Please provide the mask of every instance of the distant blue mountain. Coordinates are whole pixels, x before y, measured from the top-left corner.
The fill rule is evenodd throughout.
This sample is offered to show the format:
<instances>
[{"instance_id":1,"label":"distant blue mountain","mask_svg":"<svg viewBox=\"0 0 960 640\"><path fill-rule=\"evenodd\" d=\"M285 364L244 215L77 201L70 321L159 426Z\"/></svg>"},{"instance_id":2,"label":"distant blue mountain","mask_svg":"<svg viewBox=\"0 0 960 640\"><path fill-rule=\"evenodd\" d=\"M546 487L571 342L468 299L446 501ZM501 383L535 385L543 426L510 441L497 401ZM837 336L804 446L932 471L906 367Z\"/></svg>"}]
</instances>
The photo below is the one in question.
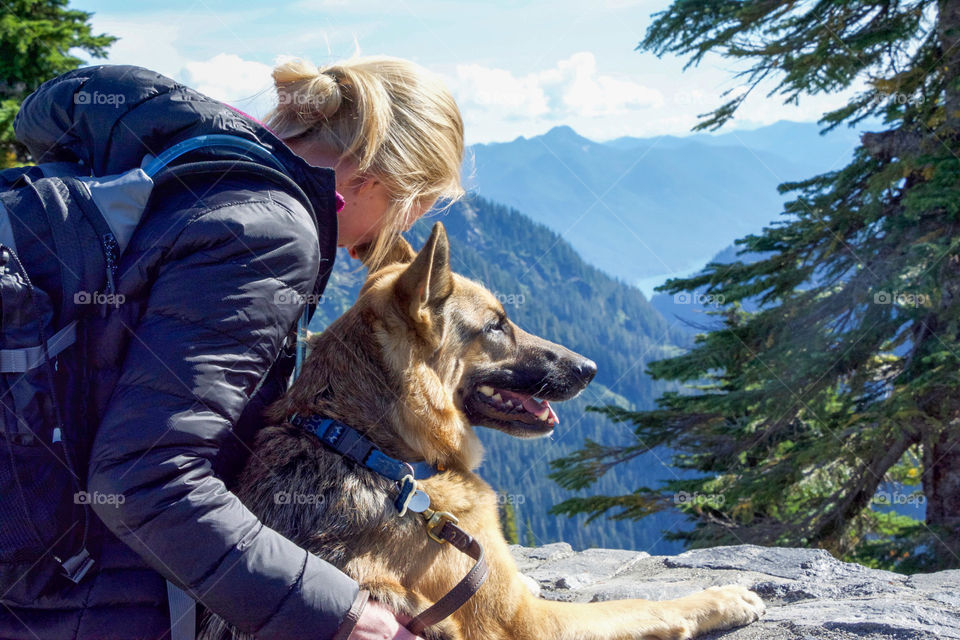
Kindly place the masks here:
<instances>
[{"instance_id":1,"label":"distant blue mountain","mask_svg":"<svg viewBox=\"0 0 960 640\"><path fill-rule=\"evenodd\" d=\"M707 292L705 286L691 292L686 291L673 294L658 292L650 297L650 302L668 321L691 334L701 333L722 327L722 318L709 314L723 306L723 300ZM730 245L711 258L708 263L730 264L738 261L748 264L759 261L765 255L748 252L737 256L740 247ZM752 298L742 302L743 309L753 312L759 308Z\"/></svg>"},{"instance_id":2,"label":"distant blue mountain","mask_svg":"<svg viewBox=\"0 0 960 640\"><path fill-rule=\"evenodd\" d=\"M805 172L793 178L803 178L813 174L841 168L850 160L852 151L859 142L859 132L846 128L839 128L826 135L820 135L821 127L815 123L804 123L782 121L755 130L737 131L721 134L696 134L686 137L664 136L657 138L644 138L622 137L603 143L624 150L645 149L653 141L658 141L658 146L676 147L694 143L715 146L740 147L773 153L793 160Z\"/></svg>"},{"instance_id":3,"label":"distant blue mountain","mask_svg":"<svg viewBox=\"0 0 960 640\"><path fill-rule=\"evenodd\" d=\"M586 139L567 126L556 127L542 136L471 147L473 162L467 162L468 185L480 195L514 207L560 234L590 263L630 284L657 282L698 269L735 239L758 231L779 216L784 199L775 188L782 182L797 180L844 166L857 142L858 134L845 128L820 137L817 124L782 122L756 130L684 137L623 138L601 143Z\"/></svg>"}]
</instances>

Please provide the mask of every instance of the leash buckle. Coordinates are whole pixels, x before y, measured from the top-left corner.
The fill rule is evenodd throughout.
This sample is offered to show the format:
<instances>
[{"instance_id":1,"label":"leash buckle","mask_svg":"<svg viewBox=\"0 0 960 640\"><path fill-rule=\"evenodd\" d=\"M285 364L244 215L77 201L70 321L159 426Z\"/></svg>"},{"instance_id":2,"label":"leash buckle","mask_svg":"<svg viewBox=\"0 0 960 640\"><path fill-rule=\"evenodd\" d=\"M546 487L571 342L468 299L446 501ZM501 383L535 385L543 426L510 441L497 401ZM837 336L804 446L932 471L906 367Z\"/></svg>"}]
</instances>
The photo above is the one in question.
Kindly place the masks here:
<instances>
[{"instance_id":1,"label":"leash buckle","mask_svg":"<svg viewBox=\"0 0 960 640\"><path fill-rule=\"evenodd\" d=\"M439 532L447 522L455 525L459 522L457 518L449 512L435 511L428 509L421 514L427 519L426 526L428 536L437 542L442 544L448 541L439 536Z\"/></svg>"}]
</instances>

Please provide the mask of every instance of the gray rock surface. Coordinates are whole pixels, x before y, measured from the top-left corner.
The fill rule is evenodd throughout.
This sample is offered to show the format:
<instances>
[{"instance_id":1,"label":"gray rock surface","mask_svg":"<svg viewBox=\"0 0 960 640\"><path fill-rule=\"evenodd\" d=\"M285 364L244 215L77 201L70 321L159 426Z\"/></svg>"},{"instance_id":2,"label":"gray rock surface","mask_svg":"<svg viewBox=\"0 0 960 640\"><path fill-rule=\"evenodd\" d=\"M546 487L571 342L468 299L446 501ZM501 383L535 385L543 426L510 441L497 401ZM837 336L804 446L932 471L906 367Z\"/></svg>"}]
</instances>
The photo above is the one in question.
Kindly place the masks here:
<instances>
[{"instance_id":1,"label":"gray rock surface","mask_svg":"<svg viewBox=\"0 0 960 640\"><path fill-rule=\"evenodd\" d=\"M553 600L586 602L631 598L662 600L685 596L715 585L740 584L756 591L766 602L767 612L759 622L737 629L709 634L701 638L732 640L855 640L960 639L960 570L908 576L842 562L822 550L766 547L745 545L694 550L675 556L651 556L647 553L607 549L591 549L576 553L564 542L533 548L514 546L512 552L520 570L535 593Z\"/></svg>"}]
</instances>

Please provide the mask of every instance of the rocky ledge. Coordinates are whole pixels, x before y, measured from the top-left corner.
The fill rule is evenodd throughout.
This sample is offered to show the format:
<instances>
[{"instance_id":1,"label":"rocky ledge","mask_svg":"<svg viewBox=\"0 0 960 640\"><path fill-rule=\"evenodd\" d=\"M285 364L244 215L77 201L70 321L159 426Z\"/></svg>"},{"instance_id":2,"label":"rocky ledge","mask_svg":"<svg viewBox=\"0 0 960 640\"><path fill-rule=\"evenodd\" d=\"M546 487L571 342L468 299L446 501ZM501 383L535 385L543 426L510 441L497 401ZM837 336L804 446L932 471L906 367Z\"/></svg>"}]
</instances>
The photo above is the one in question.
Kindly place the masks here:
<instances>
[{"instance_id":1,"label":"rocky ledge","mask_svg":"<svg viewBox=\"0 0 960 640\"><path fill-rule=\"evenodd\" d=\"M575 553L568 544L560 543L533 548L512 546L514 558L535 593L553 600L587 602L631 598L662 600L684 596L714 585L740 584L761 594L768 608L762 620L746 627L700 636L705 639L743 640L820 639L837 640L960 639L960 570L908 576L839 561L823 550L766 547L746 545L694 550L674 556L652 556L643 552L595 548Z\"/></svg>"}]
</instances>

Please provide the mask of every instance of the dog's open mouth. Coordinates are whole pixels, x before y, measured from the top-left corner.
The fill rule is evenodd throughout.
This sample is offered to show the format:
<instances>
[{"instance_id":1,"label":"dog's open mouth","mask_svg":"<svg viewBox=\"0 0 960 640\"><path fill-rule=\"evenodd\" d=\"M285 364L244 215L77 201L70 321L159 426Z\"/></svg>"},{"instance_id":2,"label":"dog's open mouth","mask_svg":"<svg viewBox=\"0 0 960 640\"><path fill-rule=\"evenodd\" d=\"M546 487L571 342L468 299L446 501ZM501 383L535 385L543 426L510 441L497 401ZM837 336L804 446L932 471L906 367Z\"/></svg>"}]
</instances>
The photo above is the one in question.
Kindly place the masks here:
<instances>
[{"instance_id":1,"label":"dog's open mouth","mask_svg":"<svg viewBox=\"0 0 960 640\"><path fill-rule=\"evenodd\" d=\"M547 400L539 400L532 395L488 385L479 385L464 405L468 415L474 423L508 431L515 435L524 436L542 435L550 432L560 421Z\"/></svg>"}]
</instances>

